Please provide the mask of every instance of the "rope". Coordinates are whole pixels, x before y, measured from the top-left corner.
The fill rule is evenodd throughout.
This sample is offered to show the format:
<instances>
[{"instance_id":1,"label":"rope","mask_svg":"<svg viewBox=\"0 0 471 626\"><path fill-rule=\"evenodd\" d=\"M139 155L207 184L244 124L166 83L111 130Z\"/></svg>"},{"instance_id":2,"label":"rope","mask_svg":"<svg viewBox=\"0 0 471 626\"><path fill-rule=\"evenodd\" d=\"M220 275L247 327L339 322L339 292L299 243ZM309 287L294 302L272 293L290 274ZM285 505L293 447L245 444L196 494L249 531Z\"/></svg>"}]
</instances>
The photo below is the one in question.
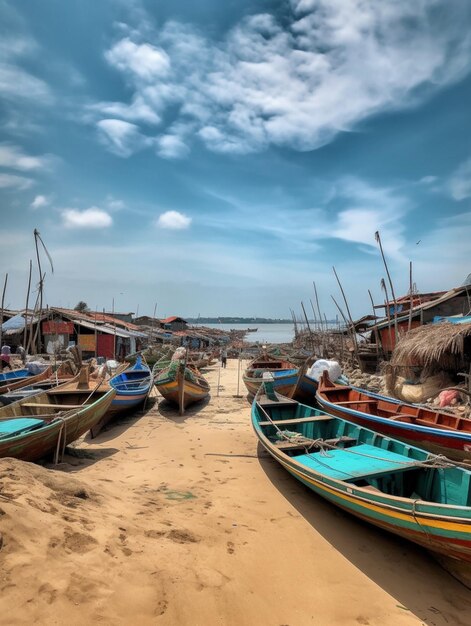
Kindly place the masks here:
<instances>
[{"instance_id":1,"label":"rope","mask_svg":"<svg viewBox=\"0 0 471 626\"><path fill-rule=\"evenodd\" d=\"M413 464L416 467L444 467L454 467L458 465L443 455L429 455L425 461L417 461ZM312 458L309 452L312 447L317 447L321 448L321 456L328 456L325 450L326 448L331 450L338 449L338 446L328 443L323 438L311 439L299 434L306 441L306 446L303 441L299 443L305 448L306 454ZM344 451L357 455L398 464L399 465L412 465L409 461L401 461L393 459L386 459L382 457L353 450L349 448L343 448ZM275 429L279 438L291 441L292 439L274 423L270 416L265 410L261 404L257 400L257 405L264 415ZM341 473L347 474L346 471ZM308 441L310 445L307 445Z\"/></svg>"}]
</instances>

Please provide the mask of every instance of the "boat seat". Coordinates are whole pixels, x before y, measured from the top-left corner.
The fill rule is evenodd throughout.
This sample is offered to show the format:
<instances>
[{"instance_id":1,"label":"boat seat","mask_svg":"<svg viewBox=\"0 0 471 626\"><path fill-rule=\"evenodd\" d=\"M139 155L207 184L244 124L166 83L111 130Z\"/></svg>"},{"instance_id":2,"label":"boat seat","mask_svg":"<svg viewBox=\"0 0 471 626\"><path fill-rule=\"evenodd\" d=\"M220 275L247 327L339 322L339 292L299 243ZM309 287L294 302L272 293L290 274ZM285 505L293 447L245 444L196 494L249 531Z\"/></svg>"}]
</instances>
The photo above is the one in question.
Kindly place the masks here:
<instances>
[{"instance_id":1,"label":"boat seat","mask_svg":"<svg viewBox=\"0 0 471 626\"><path fill-rule=\"evenodd\" d=\"M36 429L44 424L43 420L30 418L19 418L15 419L11 419L0 422L0 439L13 436Z\"/></svg>"},{"instance_id":2,"label":"boat seat","mask_svg":"<svg viewBox=\"0 0 471 626\"><path fill-rule=\"evenodd\" d=\"M333 419L333 417L328 415L323 415L319 416L314 416L303 418L297 418L282 420L264 421L259 423L260 426L268 426L273 424L278 426L283 425L292 425L300 423L305 423L323 421L328 421Z\"/></svg>"},{"instance_id":3,"label":"boat seat","mask_svg":"<svg viewBox=\"0 0 471 626\"><path fill-rule=\"evenodd\" d=\"M349 401L345 401L337 402L334 404L341 405L362 404L375 404L379 401L377 400L353 400Z\"/></svg>"},{"instance_id":4,"label":"boat seat","mask_svg":"<svg viewBox=\"0 0 471 626\"><path fill-rule=\"evenodd\" d=\"M410 458L405 455L397 453L368 444L362 444L344 449L339 448L329 451L327 456L321 452L298 455L292 458L310 469L336 480L353 481L360 479L370 478L407 471L415 468L422 463L414 459Z\"/></svg>"},{"instance_id":5,"label":"boat seat","mask_svg":"<svg viewBox=\"0 0 471 626\"><path fill-rule=\"evenodd\" d=\"M417 418L414 423L421 425L433 428L437 428L447 430L458 430L459 418L455 418L456 420L455 424L453 425L448 425L440 424L428 421L423 419Z\"/></svg>"},{"instance_id":6,"label":"boat seat","mask_svg":"<svg viewBox=\"0 0 471 626\"><path fill-rule=\"evenodd\" d=\"M57 405L45 403L36 403L30 402L32 403L23 403L21 406L31 408L47 408L53 410L75 409L84 407L90 405L76 404L63 404Z\"/></svg>"},{"instance_id":7,"label":"boat seat","mask_svg":"<svg viewBox=\"0 0 471 626\"><path fill-rule=\"evenodd\" d=\"M404 418L407 418L415 422L416 419L414 415L409 414L405 413L398 413L386 418L393 421L405 421Z\"/></svg>"},{"instance_id":8,"label":"boat seat","mask_svg":"<svg viewBox=\"0 0 471 626\"><path fill-rule=\"evenodd\" d=\"M299 403L298 402L287 398L286 400L271 400L267 398L257 403L263 408L266 407L283 406L283 407L296 405Z\"/></svg>"}]
</instances>

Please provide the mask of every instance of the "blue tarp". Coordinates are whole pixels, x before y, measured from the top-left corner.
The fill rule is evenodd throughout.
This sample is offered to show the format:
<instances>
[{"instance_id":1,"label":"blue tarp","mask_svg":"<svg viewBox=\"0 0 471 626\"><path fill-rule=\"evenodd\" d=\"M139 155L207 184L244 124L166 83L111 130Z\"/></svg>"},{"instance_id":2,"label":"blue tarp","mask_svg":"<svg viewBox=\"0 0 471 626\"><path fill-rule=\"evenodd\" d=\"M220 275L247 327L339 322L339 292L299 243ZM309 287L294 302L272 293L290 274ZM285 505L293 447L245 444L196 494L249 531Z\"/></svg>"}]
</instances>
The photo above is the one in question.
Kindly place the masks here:
<instances>
[{"instance_id":1,"label":"blue tarp","mask_svg":"<svg viewBox=\"0 0 471 626\"><path fill-rule=\"evenodd\" d=\"M471 323L471 316L463 316L459 317L455 316L444 316L446 317L435 316L433 320L434 324L442 322L449 322L455 324L462 324Z\"/></svg>"},{"instance_id":2,"label":"blue tarp","mask_svg":"<svg viewBox=\"0 0 471 626\"><path fill-rule=\"evenodd\" d=\"M25 318L21 315L16 315L11 318L2 324L2 331L6 332L7 331L17 331L21 330L25 328Z\"/></svg>"}]
</instances>

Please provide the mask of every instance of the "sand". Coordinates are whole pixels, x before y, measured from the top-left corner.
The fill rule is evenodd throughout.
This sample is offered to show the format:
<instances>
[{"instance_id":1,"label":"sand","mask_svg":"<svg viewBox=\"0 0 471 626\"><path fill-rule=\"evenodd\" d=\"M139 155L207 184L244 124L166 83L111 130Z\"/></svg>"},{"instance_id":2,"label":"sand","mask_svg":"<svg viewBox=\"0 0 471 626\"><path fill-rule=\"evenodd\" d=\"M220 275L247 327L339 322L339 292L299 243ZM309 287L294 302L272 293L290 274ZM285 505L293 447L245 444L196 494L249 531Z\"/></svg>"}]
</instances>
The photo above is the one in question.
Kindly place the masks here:
<instances>
[{"instance_id":1,"label":"sand","mask_svg":"<svg viewBox=\"0 0 471 626\"><path fill-rule=\"evenodd\" d=\"M471 593L438 566L425 551L371 527L327 504L293 479L258 447L250 426L248 401L237 397L237 361L229 360L227 369L221 371L220 394L217 398L218 367L211 369L207 376L213 388L211 400L180 418L164 401L121 421L92 440L86 437L56 470L9 459L0 460L0 524L4 542L0 554L1 624L142 624L298 626L340 624L443 625L471 623Z\"/></svg>"}]
</instances>

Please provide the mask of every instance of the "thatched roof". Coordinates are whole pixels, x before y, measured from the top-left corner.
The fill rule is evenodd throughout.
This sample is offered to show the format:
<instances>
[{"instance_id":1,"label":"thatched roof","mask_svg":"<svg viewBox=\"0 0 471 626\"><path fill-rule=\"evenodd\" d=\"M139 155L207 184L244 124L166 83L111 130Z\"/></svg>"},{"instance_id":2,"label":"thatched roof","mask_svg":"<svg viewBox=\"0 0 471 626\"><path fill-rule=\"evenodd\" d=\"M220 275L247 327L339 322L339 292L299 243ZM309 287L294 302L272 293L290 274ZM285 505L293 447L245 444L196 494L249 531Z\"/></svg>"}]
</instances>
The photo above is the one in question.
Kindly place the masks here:
<instances>
[{"instance_id":1,"label":"thatched roof","mask_svg":"<svg viewBox=\"0 0 471 626\"><path fill-rule=\"evenodd\" d=\"M409 331L399 342L394 351L391 361L392 366L424 366L437 365L445 369L450 369L465 361L465 340L471 337L471 323L455 324L447 322L425 325Z\"/></svg>"}]
</instances>

